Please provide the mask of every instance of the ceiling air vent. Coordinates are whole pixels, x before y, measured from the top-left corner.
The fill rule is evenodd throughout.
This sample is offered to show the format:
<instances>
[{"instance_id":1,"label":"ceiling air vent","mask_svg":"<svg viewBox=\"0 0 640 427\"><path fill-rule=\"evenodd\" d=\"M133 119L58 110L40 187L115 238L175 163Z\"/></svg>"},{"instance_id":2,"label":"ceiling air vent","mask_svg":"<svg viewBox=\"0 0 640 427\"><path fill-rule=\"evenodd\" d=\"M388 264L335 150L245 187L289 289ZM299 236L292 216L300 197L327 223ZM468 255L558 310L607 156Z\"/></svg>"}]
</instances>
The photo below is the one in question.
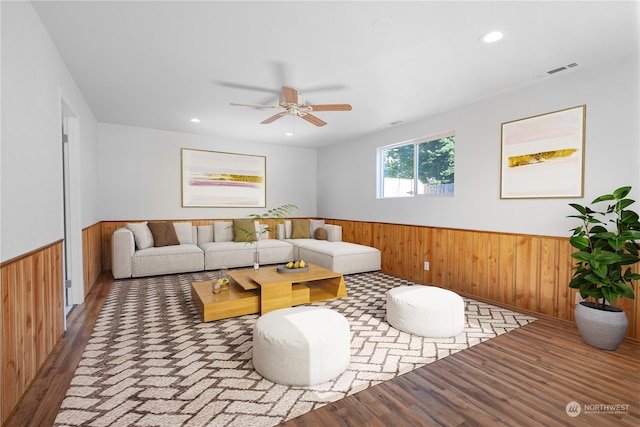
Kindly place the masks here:
<instances>
[{"instance_id":1,"label":"ceiling air vent","mask_svg":"<svg viewBox=\"0 0 640 427\"><path fill-rule=\"evenodd\" d=\"M565 65L549 70L548 71L536 74L537 79L538 78L542 78L551 76L556 74L579 66L578 63L574 62L569 64Z\"/></svg>"}]
</instances>

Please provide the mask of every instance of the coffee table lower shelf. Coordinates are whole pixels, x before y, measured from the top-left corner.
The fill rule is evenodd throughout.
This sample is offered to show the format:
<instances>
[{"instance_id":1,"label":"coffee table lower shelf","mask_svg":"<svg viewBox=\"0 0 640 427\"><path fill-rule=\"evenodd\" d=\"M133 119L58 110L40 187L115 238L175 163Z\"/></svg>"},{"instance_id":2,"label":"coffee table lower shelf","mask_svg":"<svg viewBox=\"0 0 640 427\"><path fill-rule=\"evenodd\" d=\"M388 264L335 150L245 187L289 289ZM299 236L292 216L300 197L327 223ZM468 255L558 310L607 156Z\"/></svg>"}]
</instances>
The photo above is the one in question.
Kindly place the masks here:
<instances>
[{"instance_id":1,"label":"coffee table lower shelf","mask_svg":"<svg viewBox=\"0 0 640 427\"><path fill-rule=\"evenodd\" d=\"M192 298L202 316L202 321L207 322L227 318L257 313L260 311L260 296L259 289L246 291L235 283L230 284L229 290L223 291L219 294L212 294L212 281L192 282L191 292Z\"/></svg>"}]
</instances>

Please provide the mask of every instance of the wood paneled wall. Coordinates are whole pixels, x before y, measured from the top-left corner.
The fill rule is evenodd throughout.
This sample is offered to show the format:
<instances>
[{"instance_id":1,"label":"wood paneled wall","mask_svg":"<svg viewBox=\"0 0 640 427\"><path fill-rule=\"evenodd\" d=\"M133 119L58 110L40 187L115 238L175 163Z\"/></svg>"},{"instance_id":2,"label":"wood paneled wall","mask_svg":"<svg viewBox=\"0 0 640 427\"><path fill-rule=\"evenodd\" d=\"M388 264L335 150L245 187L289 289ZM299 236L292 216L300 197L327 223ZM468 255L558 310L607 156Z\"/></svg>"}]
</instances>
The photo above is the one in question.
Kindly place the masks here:
<instances>
[{"instance_id":1,"label":"wood paneled wall","mask_svg":"<svg viewBox=\"0 0 640 427\"><path fill-rule=\"evenodd\" d=\"M0 294L1 298L0 325L1 334L0 339L2 347L0 354L0 402L0 418L4 424L20 399L37 374L40 368L64 332L63 282L62 259L62 242L59 241L16 259L5 262L0 267Z\"/></svg>"},{"instance_id":2,"label":"wood paneled wall","mask_svg":"<svg viewBox=\"0 0 640 427\"><path fill-rule=\"evenodd\" d=\"M84 289L85 298L98 279L103 270L102 261L102 223L98 223L82 230L83 257Z\"/></svg>"},{"instance_id":3,"label":"wood paneled wall","mask_svg":"<svg viewBox=\"0 0 640 427\"><path fill-rule=\"evenodd\" d=\"M338 220L326 220L327 223L341 225L343 230L343 240L375 247L382 251L382 270L386 273L424 284L431 284L458 292L532 311L562 319L574 321L573 313L577 291L567 287L572 274L573 260L570 256L572 249L567 238L435 228L420 226ZM622 299L615 304L626 311L630 323L627 336L640 338L640 320L638 302L640 297L633 300ZM424 271L424 261L430 262L429 271ZM640 271L640 265L635 264L635 272Z\"/></svg>"},{"instance_id":4,"label":"wood paneled wall","mask_svg":"<svg viewBox=\"0 0 640 427\"><path fill-rule=\"evenodd\" d=\"M1 301L0 324L1 335L0 370L0 420L5 423L24 393L38 374L43 364L64 333L63 242L59 241L20 257L3 263L0 270L0 291ZM83 230L82 237L84 293L85 298L102 273L102 224L98 223Z\"/></svg>"}]
</instances>

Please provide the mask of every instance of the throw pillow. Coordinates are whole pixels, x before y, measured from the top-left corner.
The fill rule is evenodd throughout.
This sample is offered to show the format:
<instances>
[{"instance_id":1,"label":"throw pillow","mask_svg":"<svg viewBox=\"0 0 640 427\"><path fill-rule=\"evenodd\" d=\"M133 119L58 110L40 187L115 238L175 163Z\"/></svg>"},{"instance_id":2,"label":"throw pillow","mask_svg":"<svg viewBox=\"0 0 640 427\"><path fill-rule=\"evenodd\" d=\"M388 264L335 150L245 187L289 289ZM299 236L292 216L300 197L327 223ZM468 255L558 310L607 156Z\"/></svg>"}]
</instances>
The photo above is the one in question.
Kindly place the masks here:
<instances>
[{"instance_id":1,"label":"throw pillow","mask_svg":"<svg viewBox=\"0 0 640 427\"><path fill-rule=\"evenodd\" d=\"M193 238L193 231L191 222L174 222L173 225L178 239L181 244L190 244L194 243Z\"/></svg>"},{"instance_id":2,"label":"throw pillow","mask_svg":"<svg viewBox=\"0 0 640 427\"><path fill-rule=\"evenodd\" d=\"M154 245L153 236L148 226L148 222L145 222L138 223L127 223L125 227L133 233L135 242L138 249L144 249L152 247Z\"/></svg>"},{"instance_id":3,"label":"throw pillow","mask_svg":"<svg viewBox=\"0 0 640 427\"><path fill-rule=\"evenodd\" d=\"M230 221L214 221L214 242L229 242L233 241L233 223Z\"/></svg>"},{"instance_id":4,"label":"throw pillow","mask_svg":"<svg viewBox=\"0 0 640 427\"><path fill-rule=\"evenodd\" d=\"M251 218L244 218L240 219L233 219L234 242L243 242L256 241L256 234L255 220ZM238 228L243 230L250 234L247 234L242 231L238 230Z\"/></svg>"},{"instance_id":5,"label":"throw pillow","mask_svg":"<svg viewBox=\"0 0 640 427\"><path fill-rule=\"evenodd\" d=\"M306 219L293 219L292 222L292 232L291 237L292 239L305 238L310 238L310 220Z\"/></svg>"},{"instance_id":6,"label":"throw pillow","mask_svg":"<svg viewBox=\"0 0 640 427\"><path fill-rule=\"evenodd\" d=\"M173 223L169 222L165 222L163 223L149 223L148 226L153 236L154 242L154 247L159 247L175 245L180 245Z\"/></svg>"},{"instance_id":7,"label":"throw pillow","mask_svg":"<svg viewBox=\"0 0 640 427\"><path fill-rule=\"evenodd\" d=\"M317 228L314 233L314 238L318 240L327 240L327 232L325 228Z\"/></svg>"}]
</instances>

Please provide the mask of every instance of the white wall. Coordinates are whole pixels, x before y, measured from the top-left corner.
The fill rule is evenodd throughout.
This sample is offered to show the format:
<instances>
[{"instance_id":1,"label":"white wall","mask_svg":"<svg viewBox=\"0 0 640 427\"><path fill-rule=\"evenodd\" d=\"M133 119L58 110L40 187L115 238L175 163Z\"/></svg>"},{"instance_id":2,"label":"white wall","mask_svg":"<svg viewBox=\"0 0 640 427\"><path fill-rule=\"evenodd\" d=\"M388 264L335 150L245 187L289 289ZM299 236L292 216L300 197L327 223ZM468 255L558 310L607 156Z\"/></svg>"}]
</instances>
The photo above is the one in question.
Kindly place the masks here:
<instances>
[{"instance_id":1,"label":"white wall","mask_svg":"<svg viewBox=\"0 0 640 427\"><path fill-rule=\"evenodd\" d=\"M80 149L77 154L81 162L79 173L81 224L86 227L99 221L97 182L97 122L72 78L30 2L2 2L1 19L1 103L1 155L0 260L5 261L64 238L63 219L63 202L61 128L61 101L63 97L78 116Z\"/></svg>"},{"instance_id":2,"label":"white wall","mask_svg":"<svg viewBox=\"0 0 640 427\"><path fill-rule=\"evenodd\" d=\"M600 194L609 193L619 186L633 185L632 199L639 200L640 180L638 160L640 156L639 58L635 56L568 72L493 98L370 136L320 150L318 154L318 217L383 222L552 236L566 236L575 223L565 217L573 212L568 203L588 203ZM500 135L501 123L583 104L587 104L584 194L582 198L500 200ZM455 197L431 197L376 200L376 147L440 133L450 130L456 131Z\"/></svg>"},{"instance_id":3,"label":"white wall","mask_svg":"<svg viewBox=\"0 0 640 427\"><path fill-rule=\"evenodd\" d=\"M295 204L299 209L293 212L292 216L316 216L316 150L290 147L222 140L212 137L159 130L107 124L99 124L100 160L100 209L103 220L199 219L230 218L243 217L251 213L263 213L266 209L238 208L181 208L181 148L187 148L266 156L267 209L273 208L286 204Z\"/></svg>"}]
</instances>

